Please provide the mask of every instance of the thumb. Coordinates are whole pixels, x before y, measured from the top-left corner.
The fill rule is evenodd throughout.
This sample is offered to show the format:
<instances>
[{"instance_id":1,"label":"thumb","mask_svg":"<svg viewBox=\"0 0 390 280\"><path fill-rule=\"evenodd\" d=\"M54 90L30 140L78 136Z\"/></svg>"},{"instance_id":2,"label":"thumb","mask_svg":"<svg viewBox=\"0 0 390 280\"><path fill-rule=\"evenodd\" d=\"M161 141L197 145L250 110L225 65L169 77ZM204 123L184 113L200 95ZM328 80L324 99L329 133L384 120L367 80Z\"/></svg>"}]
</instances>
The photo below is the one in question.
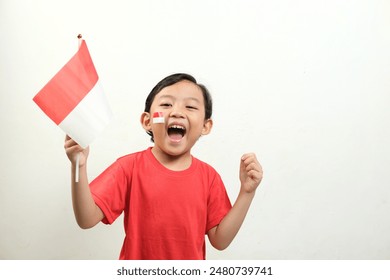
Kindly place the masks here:
<instances>
[{"instance_id":1,"label":"thumb","mask_svg":"<svg viewBox=\"0 0 390 280\"><path fill-rule=\"evenodd\" d=\"M240 161L240 176L241 176L245 175L246 171L245 159L243 158L241 158Z\"/></svg>"}]
</instances>

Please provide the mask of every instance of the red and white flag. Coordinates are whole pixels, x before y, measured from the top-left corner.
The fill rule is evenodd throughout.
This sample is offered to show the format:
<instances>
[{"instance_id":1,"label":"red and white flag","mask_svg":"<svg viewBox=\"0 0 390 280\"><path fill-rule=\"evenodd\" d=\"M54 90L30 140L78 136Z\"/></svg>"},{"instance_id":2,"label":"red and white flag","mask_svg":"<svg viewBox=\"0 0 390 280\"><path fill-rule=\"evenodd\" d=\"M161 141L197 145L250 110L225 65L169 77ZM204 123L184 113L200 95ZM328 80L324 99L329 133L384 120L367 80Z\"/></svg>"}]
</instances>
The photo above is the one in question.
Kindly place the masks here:
<instances>
[{"instance_id":1,"label":"red and white flag","mask_svg":"<svg viewBox=\"0 0 390 280\"><path fill-rule=\"evenodd\" d=\"M163 112L155 112L153 115L153 123L164 123L165 121L164 117Z\"/></svg>"},{"instance_id":2,"label":"red and white flag","mask_svg":"<svg viewBox=\"0 0 390 280\"><path fill-rule=\"evenodd\" d=\"M49 118L53 120L59 127L83 148L87 147L108 124L112 117L112 113L107 100L100 85L98 76L87 47L86 43L83 39L77 52L69 61L36 95L33 100Z\"/></svg>"}]
</instances>

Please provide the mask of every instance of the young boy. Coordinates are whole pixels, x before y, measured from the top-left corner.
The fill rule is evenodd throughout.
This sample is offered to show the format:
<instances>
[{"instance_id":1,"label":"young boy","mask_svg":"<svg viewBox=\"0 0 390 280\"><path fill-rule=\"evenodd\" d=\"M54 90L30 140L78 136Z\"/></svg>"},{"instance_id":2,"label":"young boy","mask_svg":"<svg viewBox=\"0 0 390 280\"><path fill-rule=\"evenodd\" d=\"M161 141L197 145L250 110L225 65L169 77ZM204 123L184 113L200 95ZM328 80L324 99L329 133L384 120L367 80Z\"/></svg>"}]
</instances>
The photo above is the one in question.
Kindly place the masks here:
<instances>
[{"instance_id":1,"label":"young boy","mask_svg":"<svg viewBox=\"0 0 390 280\"><path fill-rule=\"evenodd\" d=\"M241 157L240 172L241 189L236 201L232 207L219 174L211 166L191 156L191 149L199 138L210 133L213 123L211 119L212 111L212 102L208 90L188 74L175 74L165 78L154 87L146 100L144 112L141 116L141 124L155 144L146 150L128 155L120 158L89 184L87 176L87 160L89 148L83 149L67 136L65 142L66 153L72 164L72 194L73 208L78 225L84 229L94 227L99 221L110 225L124 211L125 237L119 259L205 259L205 234L207 234L212 246L220 250L227 248L240 228L263 175L262 168L254 154L246 154ZM75 181L76 155L81 152L79 163L80 169L78 184ZM157 112L163 112L163 123L153 122L153 115Z\"/></svg>"}]
</instances>

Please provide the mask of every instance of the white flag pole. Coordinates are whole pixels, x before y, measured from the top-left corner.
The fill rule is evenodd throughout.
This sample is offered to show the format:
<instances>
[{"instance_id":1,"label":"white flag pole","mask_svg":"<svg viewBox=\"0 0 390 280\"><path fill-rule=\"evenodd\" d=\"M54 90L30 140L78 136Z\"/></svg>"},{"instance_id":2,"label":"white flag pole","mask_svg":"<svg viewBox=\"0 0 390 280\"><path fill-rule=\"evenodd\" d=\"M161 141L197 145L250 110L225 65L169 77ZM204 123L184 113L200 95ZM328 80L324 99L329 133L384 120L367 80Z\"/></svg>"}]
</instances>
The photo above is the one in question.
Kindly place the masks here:
<instances>
[{"instance_id":1,"label":"white flag pole","mask_svg":"<svg viewBox=\"0 0 390 280\"><path fill-rule=\"evenodd\" d=\"M79 167L80 155L80 151L77 155L76 159L76 163L75 178L75 182L78 183L79 181Z\"/></svg>"},{"instance_id":2,"label":"white flag pole","mask_svg":"<svg viewBox=\"0 0 390 280\"><path fill-rule=\"evenodd\" d=\"M80 153L78 153L76 159L76 165L75 169L76 167L75 174L75 182L78 183L79 181L79 167L80 157ZM78 40L78 47L79 49L82 43L82 35L80 34L77 36Z\"/></svg>"}]
</instances>

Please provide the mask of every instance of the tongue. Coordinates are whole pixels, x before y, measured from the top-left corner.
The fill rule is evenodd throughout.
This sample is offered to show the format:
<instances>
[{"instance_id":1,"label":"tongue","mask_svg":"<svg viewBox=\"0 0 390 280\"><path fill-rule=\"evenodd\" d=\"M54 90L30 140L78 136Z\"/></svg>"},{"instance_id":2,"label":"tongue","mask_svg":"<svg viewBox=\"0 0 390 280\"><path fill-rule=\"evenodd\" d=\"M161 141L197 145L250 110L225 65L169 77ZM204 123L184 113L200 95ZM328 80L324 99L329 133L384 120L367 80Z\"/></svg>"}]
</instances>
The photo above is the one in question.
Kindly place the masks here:
<instances>
[{"instance_id":1,"label":"tongue","mask_svg":"<svg viewBox=\"0 0 390 280\"><path fill-rule=\"evenodd\" d=\"M182 134L174 132L173 132L169 134L170 139L174 141L179 141L183 138Z\"/></svg>"}]
</instances>

